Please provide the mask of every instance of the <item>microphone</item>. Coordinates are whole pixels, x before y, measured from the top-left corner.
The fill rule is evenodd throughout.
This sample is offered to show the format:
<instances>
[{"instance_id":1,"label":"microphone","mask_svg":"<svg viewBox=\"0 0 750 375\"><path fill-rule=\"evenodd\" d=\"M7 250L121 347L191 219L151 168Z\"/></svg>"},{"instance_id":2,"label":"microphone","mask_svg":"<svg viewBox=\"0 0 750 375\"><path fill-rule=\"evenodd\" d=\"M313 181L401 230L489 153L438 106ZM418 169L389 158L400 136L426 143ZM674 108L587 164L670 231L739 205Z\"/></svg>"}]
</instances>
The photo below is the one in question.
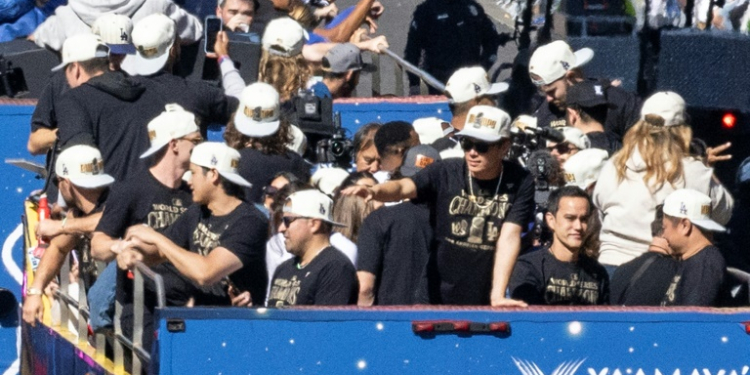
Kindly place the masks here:
<instances>
[{"instance_id":1,"label":"microphone","mask_svg":"<svg viewBox=\"0 0 750 375\"><path fill-rule=\"evenodd\" d=\"M561 174L561 168L559 163L556 158L551 155L548 150L537 150L532 153L528 159L526 165L530 174L534 177L535 183L535 201L541 208L546 208L550 191L558 187Z\"/></svg>"}]
</instances>

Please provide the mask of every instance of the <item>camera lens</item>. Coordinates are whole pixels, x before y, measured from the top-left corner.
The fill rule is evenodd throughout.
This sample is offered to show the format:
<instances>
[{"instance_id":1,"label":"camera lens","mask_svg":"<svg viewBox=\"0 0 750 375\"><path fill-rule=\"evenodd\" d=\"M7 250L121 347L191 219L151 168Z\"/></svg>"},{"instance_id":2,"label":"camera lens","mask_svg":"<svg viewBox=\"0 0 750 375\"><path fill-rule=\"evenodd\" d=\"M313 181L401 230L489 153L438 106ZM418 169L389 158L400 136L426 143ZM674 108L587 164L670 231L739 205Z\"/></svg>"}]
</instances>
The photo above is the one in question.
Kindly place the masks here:
<instances>
[{"instance_id":1,"label":"camera lens","mask_svg":"<svg viewBox=\"0 0 750 375\"><path fill-rule=\"evenodd\" d=\"M332 155L333 155L338 158L343 156L345 152L345 147L343 143L338 141L332 141L331 144L331 148L330 148Z\"/></svg>"}]
</instances>

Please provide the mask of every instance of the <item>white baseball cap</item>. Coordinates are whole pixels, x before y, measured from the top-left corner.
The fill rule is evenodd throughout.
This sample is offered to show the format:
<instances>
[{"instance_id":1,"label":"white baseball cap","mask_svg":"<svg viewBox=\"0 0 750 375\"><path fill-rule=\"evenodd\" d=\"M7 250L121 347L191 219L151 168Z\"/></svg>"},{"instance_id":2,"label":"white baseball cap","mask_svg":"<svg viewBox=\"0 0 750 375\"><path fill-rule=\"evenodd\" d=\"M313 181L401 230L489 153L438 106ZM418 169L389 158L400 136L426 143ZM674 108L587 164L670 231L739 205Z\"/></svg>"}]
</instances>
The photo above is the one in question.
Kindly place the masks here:
<instances>
[{"instance_id":1,"label":"white baseball cap","mask_svg":"<svg viewBox=\"0 0 750 375\"><path fill-rule=\"evenodd\" d=\"M240 153L236 150L223 143L215 142L205 142L194 147L190 158L190 162L196 165L212 169L216 169L219 174L231 182L244 187L251 187L252 184L239 175L237 169L239 165L240 157Z\"/></svg>"},{"instance_id":2,"label":"white baseball cap","mask_svg":"<svg viewBox=\"0 0 750 375\"><path fill-rule=\"evenodd\" d=\"M569 70L583 66L590 61L594 56L594 52L589 48L583 48L574 52L566 42L558 40L539 47L534 51L529 63L529 73L537 77L532 77L533 83L538 86L549 84L563 77Z\"/></svg>"},{"instance_id":3,"label":"white baseball cap","mask_svg":"<svg viewBox=\"0 0 750 375\"><path fill-rule=\"evenodd\" d=\"M412 124L419 137L420 144L431 144L438 139L443 138L446 134L443 128L443 124L448 122L444 120L436 117L428 117L426 118L421 118L414 120ZM448 133L454 129L451 126Z\"/></svg>"},{"instance_id":4,"label":"white baseball cap","mask_svg":"<svg viewBox=\"0 0 750 375\"><path fill-rule=\"evenodd\" d=\"M566 185L572 185L577 186L584 190L597 181L599 175L609 156L608 152L602 149L594 148L590 148L578 152L568 158L563 167Z\"/></svg>"},{"instance_id":5,"label":"white baseball cap","mask_svg":"<svg viewBox=\"0 0 750 375\"><path fill-rule=\"evenodd\" d=\"M712 209L711 198L703 193L690 189L679 189L669 194L665 199L663 207L664 214L674 217L681 218L687 218L691 223L709 231L724 232L726 229L721 225L714 221L710 218Z\"/></svg>"},{"instance_id":6,"label":"white baseball cap","mask_svg":"<svg viewBox=\"0 0 750 375\"><path fill-rule=\"evenodd\" d=\"M70 180L72 184L78 187L92 189L106 186L111 184L115 181L113 177L104 172L104 162L101 153L97 148L86 145L76 145L65 149L57 156L55 167L55 172L58 177L64 178Z\"/></svg>"},{"instance_id":7,"label":"white baseball cap","mask_svg":"<svg viewBox=\"0 0 750 375\"><path fill-rule=\"evenodd\" d=\"M280 107L279 95L275 88L267 83L257 82L246 87L241 93L239 105L234 118L234 122L235 126L240 133L250 137L264 137L275 134L278 130L280 125Z\"/></svg>"},{"instance_id":8,"label":"white baseball cap","mask_svg":"<svg viewBox=\"0 0 750 375\"><path fill-rule=\"evenodd\" d=\"M341 168L320 168L311 176L310 183L326 195L333 196L335 189L339 187L345 179L349 177L349 172Z\"/></svg>"},{"instance_id":9,"label":"white baseball cap","mask_svg":"<svg viewBox=\"0 0 750 375\"><path fill-rule=\"evenodd\" d=\"M305 43L309 36L299 23L288 17L275 19L268 23L262 38L262 48L272 54L281 56L290 57L295 56L300 54Z\"/></svg>"},{"instance_id":10,"label":"white baseball cap","mask_svg":"<svg viewBox=\"0 0 750 375\"><path fill-rule=\"evenodd\" d=\"M484 105L479 105L471 108L468 113L466 122L463 129L455 135L457 136L468 137L491 143L496 142L503 138L510 138L510 116L504 111L498 108Z\"/></svg>"},{"instance_id":11,"label":"white baseball cap","mask_svg":"<svg viewBox=\"0 0 750 375\"><path fill-rule=\"evenodd\" d=\"M140 158L145 158L153 154L168 144L171 140L180 138L192 133L200 131L194 114L185 110L177 104L167 104L164 111L148 123L148 133L150 141L150 148L141 155Z\"/></svg>"},{"instance_id":12,"label":"white baseball cap","mask_svg":"<svg viewBox=\"0 0 750 375\"><path fill-rule=\"evenodd\" d=\"M462 68L453 73L446 84L445 91L454 103L463 103L481 96L501 93L507 91L510 86L506 83L502 82L490 84L487 72L481 67L471 67L467 68Z\"/></svg>"},{"instance_id":13,"label":"white baseball cap","mask_svg":"<svg viewBox=\"0 0 750 375\"><path fill-rule=\"evenodd\" d=\"M297 215L301 217L317 219L324 221L336 226L346 226L333 221L333 200L321 192L313 189L308 189L295 192L288 197L283 208L283 212Z\"/></svg>"},{"instance_id":14,"label":"white baseball cap","mask_svg":"<svg viewBox=\"0 0 750 375\"><path fill-rule=\"evenodd\" d=\"M97 18L92 27L92 32L100 37L103 42L110 48L110 53L125 55L126 54L136 54L135 47L132 42L133 23L130 17L113 13L106 13Z\"/></svg>"},{"instance_id":15,"label":"white baseball cap","mask_svg":"<svg viewBox=\"0 0 750 375\"><path fill-rule=\"evenodd\" d=\"M63 69L69 64L75 62L79 62L91 60L97 58L105 58L109 56L109 48L101 40L98 36L90 33L77 34L67 38L63 44L62 53L62 62L58 65L52 68L52 71L57 71Z\"/></svg>"},{"instance_id":16,"label":"white baseball cap","mask_svg":"<svg viewBox=\"0 0 750 375\"><path fill-rule=\"evenodd\" d=\"M663 126L667 126L686 125L685 108L686 104L683 98L677 93L669 91L655 93L645 101L641 110L641 120L645 120L647 115L656 115L660 117L664 120Z\"/></svg>"},{"instance_id":17,"label":"white baseball cap","mask_svg":"<svg viewBox=\"0 0 750 375\"><path fill-rule=\"evenodd\" d=\"M589 149L591 146L589 138L579 129L574 127L568 126L558 128L558 130L561 131L565 139L565 141L571 144L581 150Z\"/></svg>"},{"instance_id":18,"label":"white baseball cap","mask_svg":"<svg viewBox=\"0 0 750 375\"><path fill-rule=\"evenodd\" d=\"M169 57L169 52L175 41L175 24L173 20L162 14L156 13L145 17L135 24L132 34L133 43L137 50L134 60L134 70L136 74L145 76L153 74L163 69L166 64Z\"/></svg>"}]
</instances>

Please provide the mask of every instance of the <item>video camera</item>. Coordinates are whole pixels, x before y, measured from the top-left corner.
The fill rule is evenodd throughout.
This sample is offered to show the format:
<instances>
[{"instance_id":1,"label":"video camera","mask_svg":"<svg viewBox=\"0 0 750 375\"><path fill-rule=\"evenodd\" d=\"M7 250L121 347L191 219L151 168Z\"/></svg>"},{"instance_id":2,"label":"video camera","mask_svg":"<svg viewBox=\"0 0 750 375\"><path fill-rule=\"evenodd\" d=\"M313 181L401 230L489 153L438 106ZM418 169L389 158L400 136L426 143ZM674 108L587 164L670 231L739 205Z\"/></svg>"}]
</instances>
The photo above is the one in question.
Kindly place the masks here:
<instances>
[{"instance_id":1,"label":"video camera","mask_svg":"<svg viewBox=\"0 0 750 375\"><path fill-rule=\"evenodd\" d=\"M340 113L336 113L334 121L334 132L330 138L321 139L317 142L315 151L316 155L316 162L321 163L332 164L337 167L348 169L351 164L351 156L353 148L353 144L351 140L346 137L346 131L341 126L341 117Z\"/></svg>"}]
</instances>

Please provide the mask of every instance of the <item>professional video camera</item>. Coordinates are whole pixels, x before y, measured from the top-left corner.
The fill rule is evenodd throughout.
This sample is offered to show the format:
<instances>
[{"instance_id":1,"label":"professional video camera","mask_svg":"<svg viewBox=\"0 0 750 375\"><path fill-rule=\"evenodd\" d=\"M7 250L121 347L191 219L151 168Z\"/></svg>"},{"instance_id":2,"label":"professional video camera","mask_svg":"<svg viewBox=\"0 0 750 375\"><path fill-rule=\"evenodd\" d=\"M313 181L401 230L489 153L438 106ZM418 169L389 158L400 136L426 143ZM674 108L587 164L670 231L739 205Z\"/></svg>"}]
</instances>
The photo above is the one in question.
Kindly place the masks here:
<instances>
[{"instance_id":1,"label":"professional video camera","mask_svg":"<svg viewBox=\"0 0 750 375\"><path fill-rule=\"evenodd\" d=\"M351 140L346 137L346 130L341 127L341 114L336 112L334 120L334 132L330 138L321 139L317 142L315 151L317 163L333 164L333 166L348 169L351 165L351 155L353 148L353 144Z\"/></svg>"},{"instance_id":2,"label":"professional video camera","mask_svg":"<svg viewBox=\"0 0 750 375\"><path fill-rule=\"evenodd\" d=\"M13 98L20 96L28 91L28 88L22 71L20 67L14 67L12 62L7 60L0 54L0 97L5 96Z\"/></svg>"}]
</instances>

